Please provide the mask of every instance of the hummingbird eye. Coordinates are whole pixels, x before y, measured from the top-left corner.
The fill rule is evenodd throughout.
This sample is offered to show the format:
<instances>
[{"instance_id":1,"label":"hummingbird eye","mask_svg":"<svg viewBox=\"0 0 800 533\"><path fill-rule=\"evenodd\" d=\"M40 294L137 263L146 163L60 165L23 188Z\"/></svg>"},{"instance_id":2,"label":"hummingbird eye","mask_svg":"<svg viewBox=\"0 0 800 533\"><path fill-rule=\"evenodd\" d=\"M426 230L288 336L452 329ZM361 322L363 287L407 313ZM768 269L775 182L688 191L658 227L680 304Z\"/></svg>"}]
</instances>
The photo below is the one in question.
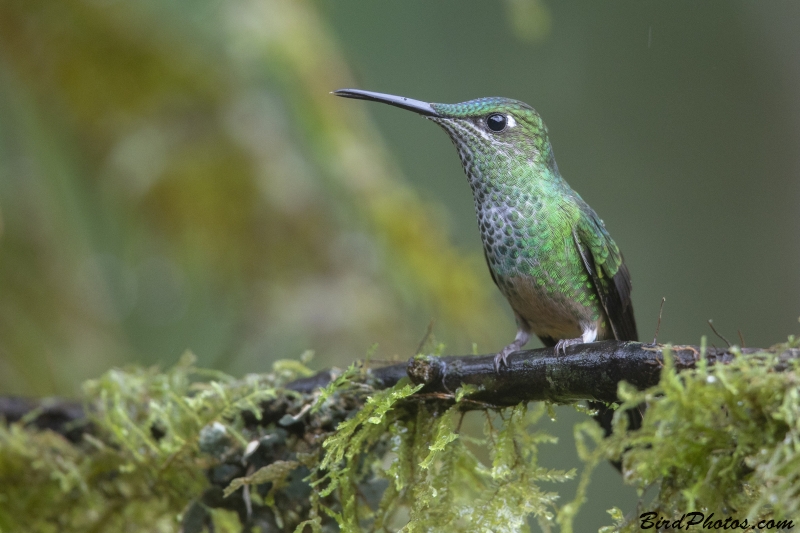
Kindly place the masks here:
<instances>
[{"instance_id":1,"label":"hummingbird eye","mask_svg":"<svg viewBox=\"0 0 800 533\"><path fill-rule=\"evenodd\" d=\"M489 129L494 132L499 132L503 131L506 127L508 122L506 115L498 113L495 113L488 116L486 120L486 123Z\"/></svg>"}]
</instances>

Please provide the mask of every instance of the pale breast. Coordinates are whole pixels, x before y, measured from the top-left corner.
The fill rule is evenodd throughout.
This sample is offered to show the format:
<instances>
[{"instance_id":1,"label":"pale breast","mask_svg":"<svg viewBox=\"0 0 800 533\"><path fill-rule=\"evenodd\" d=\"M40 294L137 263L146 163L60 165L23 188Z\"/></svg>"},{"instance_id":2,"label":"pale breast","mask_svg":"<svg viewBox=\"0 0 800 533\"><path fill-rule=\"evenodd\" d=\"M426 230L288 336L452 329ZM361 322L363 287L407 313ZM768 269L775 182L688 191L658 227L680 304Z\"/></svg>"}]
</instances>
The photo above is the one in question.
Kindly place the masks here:
<instances>
[{"instance_id":1,"label":"pale breast","mask_svg":"<svg viewBox=\"0 0 800 533\"><path fill-rule=\"evenodd\" d=\"M597 309L561 295L549 293L545 287L538 286L531 277L516 276L511 278L506 278L500 289L508 300L512 308L527 324L532 332L540 336L545 336L557 339L567 339L581 337L587 329L600 329L602 320Z\"/></svg>"}]
</instances>

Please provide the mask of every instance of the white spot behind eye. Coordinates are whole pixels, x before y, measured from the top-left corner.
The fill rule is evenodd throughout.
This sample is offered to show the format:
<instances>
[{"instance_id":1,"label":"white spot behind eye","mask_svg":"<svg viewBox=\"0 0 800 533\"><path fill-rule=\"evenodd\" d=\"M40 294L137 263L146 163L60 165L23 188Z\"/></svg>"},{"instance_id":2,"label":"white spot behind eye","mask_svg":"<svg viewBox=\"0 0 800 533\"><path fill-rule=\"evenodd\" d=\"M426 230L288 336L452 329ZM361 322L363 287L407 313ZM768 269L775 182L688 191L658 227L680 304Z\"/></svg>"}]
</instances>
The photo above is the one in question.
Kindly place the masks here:
<instances>
[{"instance_id":1,"label":"white spot behind eye","mask_svg":"<svg viewBox=\"0 0 800 533\"><path fill-rule=\"evenodd\" d=\"M509 114L508 116L507 114L507 128L512 128L516 126L516 122L513 116Z\"/></svg>"}]
</instances>

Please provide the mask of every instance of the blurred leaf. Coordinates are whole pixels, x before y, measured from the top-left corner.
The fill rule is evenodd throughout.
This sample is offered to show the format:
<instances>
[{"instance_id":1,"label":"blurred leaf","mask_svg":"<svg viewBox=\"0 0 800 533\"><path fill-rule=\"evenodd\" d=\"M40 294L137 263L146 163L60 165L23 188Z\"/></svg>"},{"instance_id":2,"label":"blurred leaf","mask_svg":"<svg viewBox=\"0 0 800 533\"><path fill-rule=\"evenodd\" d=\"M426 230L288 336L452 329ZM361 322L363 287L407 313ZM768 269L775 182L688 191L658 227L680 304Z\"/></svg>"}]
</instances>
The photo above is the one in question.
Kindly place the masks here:
<instances>
[{"instance_id":1,"label":"blurred leaf","mask_svg":"<svg viewBox=\"0 0 800 533\"><path fill-rule=\"evenodd\" d=\"M41 394L73 391L80 380L131 359L148 363L173 358L190 347L204 366L214 365L232 373L267 369L272 361L312 348L325 355L318 365L344 364L378 341L382 354L411 356L430 317L437 318L438 336L449 339L469 330L469 340L485 344L498 337L496 305L479 256L465 257L450 244L441 207L422 201L396 170L363 110L329 96L329 90L352 84L336 43L312 4L287 0L215 2L151 2L68 0L59 3L20 0L0 3L0 208L3 220L0 248L0 391Z\"/></svg>"}]
</instances>

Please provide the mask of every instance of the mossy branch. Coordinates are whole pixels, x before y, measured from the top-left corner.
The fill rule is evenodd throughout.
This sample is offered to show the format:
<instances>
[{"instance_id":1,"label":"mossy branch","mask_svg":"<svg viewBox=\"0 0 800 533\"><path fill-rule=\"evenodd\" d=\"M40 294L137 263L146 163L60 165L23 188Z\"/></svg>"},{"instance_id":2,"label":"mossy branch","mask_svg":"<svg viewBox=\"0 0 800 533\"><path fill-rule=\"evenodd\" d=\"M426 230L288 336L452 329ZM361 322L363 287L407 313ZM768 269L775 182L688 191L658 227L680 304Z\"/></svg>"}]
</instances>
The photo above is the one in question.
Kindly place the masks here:
<instances>
[{"instance_id":1,"label":"mossy branch","mask_svg":"<svg viewBox=\"0 0 800 533\"><path fill-rule=\"evenodd\" d=\"M421 355L402 363L372 368L367 371L372 388L381 390L393 386L407 375L415 385L424 385L417 395L434 397L440 400L454 399L453 394L459 387L470 385L475 387L460 407L465 410L512 406L525 401L544 401L561 404L582 400L617 402L617 385L623 380L641 390L657 385L664 363L664 351L669 350L674 360L675 370L694 369L703 357L709 365L730 363L737 356L748 356L769 351L761 348L705 348L695 345L671 345L618 341L605 341L569 347L566 354L556 355L551 347L521 351L511 354L508 359L509 367L497 372L494 366L494 355L472 356L443 356ZM85 417L80 403L51 398L40 400L0 397L0 417L12 422L27 416L35 426L56 431L74 439L79 437L80 426L74 424ZM305 394L326 386L339 374L334 368L288 383L285 389ZM800 358L800 349L781 346L780 361ZM263 409L275 409L270 404Z\"/></svg>"},{"instance_id":2,"label":"mossy branch","mask_svg":"<svg viewBox=\"0 0 800 533\"><path fill-rule=\"evenodd\" d=\"M519 531L533 516L547 532L557 523L562 533L570 533L593 467L608 459L620 464L626 480L641 490L658 483L660 492L648 506L669 517L693 508L709 513L738 513L749 520L797 516L800 511L800 458L799 344L794 338L769 350L708 349L704 346L665 346L626 342L606 342L580 346L556 357L551 348L512 353L509 367L496 373L492 356L441 357L420 355L405 363L374 368L364 363L316 374L297 361L275 362L273 373L236 378L196 367L188 354L173 369L116 369L84 385L84 406L56 400L0 399L1 418L0 438L0 530L19 530L20 517L43 531L117 531L126 523L151 531L156 523L180 523L183 533L254 531L383 531L407 525L406 531ZM572 479L576 471L547 470L537 463L538 446L555 441L536 425L551 403L564 403L587 399L593 411L596 401L622 403L603 431L589 420L576 427L576 441L584 466L576 499L562 506L544 484ZM483 437L461 431L464 411L488 409ZM635 432L622 415L644 404L649 407ZM615 530L637 531L636 520L614 511ZM541 402L528 410L529 400Z\"/></svg>"}]
</instances>

